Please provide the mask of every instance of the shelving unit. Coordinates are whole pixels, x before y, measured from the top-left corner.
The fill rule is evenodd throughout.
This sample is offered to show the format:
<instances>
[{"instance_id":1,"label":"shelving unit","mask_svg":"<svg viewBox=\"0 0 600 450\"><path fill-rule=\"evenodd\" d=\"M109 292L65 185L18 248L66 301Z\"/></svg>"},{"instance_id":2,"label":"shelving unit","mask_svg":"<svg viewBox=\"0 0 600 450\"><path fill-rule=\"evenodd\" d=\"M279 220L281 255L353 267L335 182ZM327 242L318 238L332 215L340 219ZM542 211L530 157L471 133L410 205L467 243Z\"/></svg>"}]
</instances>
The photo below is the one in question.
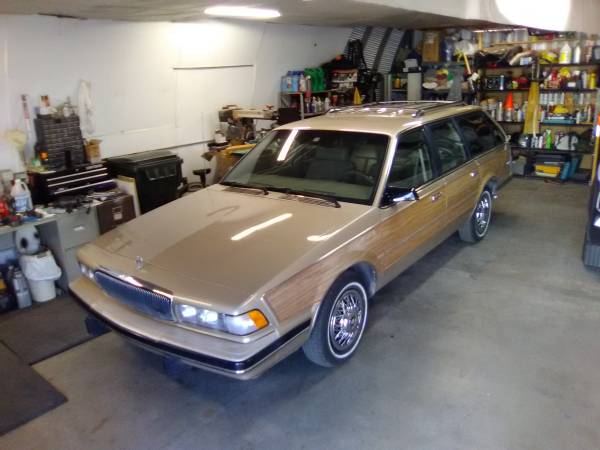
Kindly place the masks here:
<instances>
[{"instance_id":1,"label":"shelving unit","mask_svg":"<svg viewBox=\"0 0 600 450\"><path fill-rule=\"evenodd\" d=\"M540 122L540 126L553 127L591 127L594 125L591 123L578 123L580 124L574 123L569 124L567 123L545 122ZM496 121L502 125L513 126L518 125L522 126L524 122L506 121Z\"/></svg>"},{"instance_id":2,"label":"shelving unit","mask_svg":"<svg viewBox=\"0 0 600 450\"><path fill-rule=\"evenodd\" d=\"M326 111L314 113L307 113L305 110L305 92L280 92L280 107L294 107L294 103L291 99L297 97L296 107L297 107L300 115L300 119L317 116L325 114ZM323 91L315 91L311 92L312 96L316 96L321 98L322 101L325 97L329 97L331 101L331 96L338 91L332 90L325 90Z\"/></svg>"},{"instance_id":3,"label":"shelving unit","mask_svg":"<svg viewBox=\"0 0 600 450\"><path fill-rule=\"evenodd\" d=\"M578 151L532 148L513 147L513 151L526 158L526 171L532 169L534 158L546 155L565 156L567 163L573 157L578 157L580 164L585 157L585 169L577 169L577 178L567 180L581 183L585 173L589 179L589 172L587 166L593 155L593 151ZM598 111L598 89L582 88L546 88L540 87L540 94L565 94L567 99L564 104L580 104L580 109L591 103L596 106L596 115ZM554 132L574 132L579 135L586 130L593 129L593 123L589 122L577 123L572 123L553 121L544 121L539 124L541 133L544 129L550 129ZM530 88L504 89L481 89L482 98L496 98L501 102L508 93L516 94L515 103L522 105L529 95ZM533 65L524 65L520 66L494 67L483 69L483 77L490 76L497 76L511 72L515 78L525 74ZM563 68L580 68L589 72L596 70L598 74L599 65L595 62L576 64L541 64L541 71ZM517 122L498 120L508 133L513 133L521 131L525 122ZM532 172L524 176L528 178L540 178L546 180L562 181L557 178L538 176ZM588 94L583 97L574 97L580 94Z\"/></svg>"},{"instance_id":4,"label":"shelving unit","mask_svg":"<svg viewBox=\"0 0 600 450\"><path fill-rule=\"evenodd\" d=\"M594 152L585 151L587 152L577 151L566 150L554 149L536 148L528 147L512 147L513 150L518 150L522 153L548 154L573 155L592 155Z\"/></svg>"}]
</instances>

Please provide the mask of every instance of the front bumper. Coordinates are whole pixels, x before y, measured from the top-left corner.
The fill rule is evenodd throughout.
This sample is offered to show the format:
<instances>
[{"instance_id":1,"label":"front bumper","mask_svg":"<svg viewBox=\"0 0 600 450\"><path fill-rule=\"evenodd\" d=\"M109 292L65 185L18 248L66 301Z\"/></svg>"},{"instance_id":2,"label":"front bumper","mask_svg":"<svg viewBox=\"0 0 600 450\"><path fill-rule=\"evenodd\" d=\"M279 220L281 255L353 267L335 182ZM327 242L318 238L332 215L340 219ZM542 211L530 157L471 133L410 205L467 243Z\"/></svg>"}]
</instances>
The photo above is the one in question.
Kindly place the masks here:
<instances>
[{"instance_id":1,"label":"front bumper","mask_svg":"<svg viewBox=\"0 0 600 450\"><path fill-rule=\"evenodd\" d=\"M72 284L70 291L72 296L94 317L136 345L158 354L175 357L192 366L242 380L255 378L274 365L298 349L307 340L310 329L310 321L303 322L282 335L266 336L252 343L222 342L224 340L184 329L141 315L107 296L88 280L82 277ZM219 355L215 350L222 346L222 353L229 357ZM184 339L177 339L177 335L186 337ZM156 332L163 327L165 332ZM144 329L153 331L146 333Z\"/></svg>"}]
</instances>

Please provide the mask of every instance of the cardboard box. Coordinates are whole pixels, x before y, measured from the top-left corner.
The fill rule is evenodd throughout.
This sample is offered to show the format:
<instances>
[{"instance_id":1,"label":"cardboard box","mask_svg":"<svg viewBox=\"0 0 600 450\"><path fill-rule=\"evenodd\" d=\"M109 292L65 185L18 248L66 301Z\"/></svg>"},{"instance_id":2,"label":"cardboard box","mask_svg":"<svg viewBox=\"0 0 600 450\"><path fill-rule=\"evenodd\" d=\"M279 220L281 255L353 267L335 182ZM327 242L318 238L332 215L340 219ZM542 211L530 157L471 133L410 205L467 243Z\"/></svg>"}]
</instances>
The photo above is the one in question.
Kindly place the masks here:
<instances>
[{"instance_id":1,"label":"cardboard box","mask_svg":"<svg viewBox=\"0 0 600 450\"><path fill-rule=\"evenodd\" d=\"M593 159L593 155L589 154L585 154L582 158L580 163L579 168L584 169L588 169L588 170L592 168Z\"/></svg>"},{"instance_id":2,"label":"cardboard box","mask_svg":"<svg viewBox=\"0 0 600 450\"><path fill-rule=\"evenodd\" d=\"M423 36L422 51L422 58L423 62L440 62L440 51L441 33L438 31L425 31Z\"/></svg>"}]
</instances>

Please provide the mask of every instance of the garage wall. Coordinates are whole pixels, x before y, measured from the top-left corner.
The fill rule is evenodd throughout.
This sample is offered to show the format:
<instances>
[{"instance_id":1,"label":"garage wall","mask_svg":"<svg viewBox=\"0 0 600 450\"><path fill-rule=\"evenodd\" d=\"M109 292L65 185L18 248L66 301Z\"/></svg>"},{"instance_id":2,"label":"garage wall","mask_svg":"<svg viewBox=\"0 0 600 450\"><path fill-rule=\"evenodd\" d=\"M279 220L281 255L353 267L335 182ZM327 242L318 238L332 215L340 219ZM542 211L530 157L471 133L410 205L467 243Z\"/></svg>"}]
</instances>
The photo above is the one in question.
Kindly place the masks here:
<instances>
[{"instance_id":1,"label":"garage wall","mask_svg":"<svg viewBox=\"0 0 600 450\"><path fill-rule=\"evenodd\" d=\"M32 16L0 16L0 132L8 128L24 128L19 97L24 93L30 95L30 106L37 106L40 94L48 94L55 105L69 96L75 103L80 79L91 81L95 108L94 121L96 129L93 135L102 140L103 157L157 148L175 147L185 161L184 171L189 175L192 169L203 166L202 152L203 144L180 146L181 127L176 115L178 98L185 95L177 86L177 68L200 70L217 70L209 67L227 65L249 65L253 77L211 77L211 92L223 92L223 105L232 101L226 94L235 82L247 87L252 104L240 105L248 107L277 104L281 74L290 69L319 65L342 52L351 30L342 28L296 26L215 20L196 23L136 23L89 20L77 20ZM194 91L194 100L202 105L201 95ZM216 109L206 114L216 118Z\"/></svg>"}]
</instances>

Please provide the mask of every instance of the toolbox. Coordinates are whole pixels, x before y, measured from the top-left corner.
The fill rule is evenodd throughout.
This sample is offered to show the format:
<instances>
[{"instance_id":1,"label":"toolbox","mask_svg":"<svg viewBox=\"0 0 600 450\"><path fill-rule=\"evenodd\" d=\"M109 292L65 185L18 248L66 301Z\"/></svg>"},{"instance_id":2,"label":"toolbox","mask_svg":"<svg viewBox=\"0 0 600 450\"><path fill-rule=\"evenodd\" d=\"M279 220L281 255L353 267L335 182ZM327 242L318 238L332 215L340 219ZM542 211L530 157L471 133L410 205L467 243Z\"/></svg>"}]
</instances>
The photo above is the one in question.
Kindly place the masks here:
<instances>
[{"instance_id":1,"label":"toolbox","mask_svg":"<svg viewBox=\"0 0 600 450\"><path fill-rule=\"evenodd\" d=\"M44 167L54 170L58 170L68 168L78 167L86 164L86 157L84 144L80 126L79 117L75 116L64 118L56 118L52 116L39 116L34 120L37 139L37 153L41 160Z\"/></svg>"},{"instance_id":2,"label":"toolbox","mask_svg":"<svg viewBox=\"0 0 600 450\"><path fill-rule=\"evenodd\" d=\"M542 176L552 178L558 177L562 169L562 165L551 165L535 164L534 169L535 167L535 174L538 176Z\"/></svg>"},{"instance_id":3,"label":"toolbox","mask_svg":"<svg viewBox=\"0 0 600 450\"><path fill-rule=\"evenodd\" d=\"M47 204L67 195L72 196L86 195L90 192L106 191L115 187L115 183L111 178L107 169L103 163L98 164L86 165L75 168L51 171L37 172L34 171L28 172L28 182L31 188L32 198L34 204Z\"/></svg>"}]
</instances>

